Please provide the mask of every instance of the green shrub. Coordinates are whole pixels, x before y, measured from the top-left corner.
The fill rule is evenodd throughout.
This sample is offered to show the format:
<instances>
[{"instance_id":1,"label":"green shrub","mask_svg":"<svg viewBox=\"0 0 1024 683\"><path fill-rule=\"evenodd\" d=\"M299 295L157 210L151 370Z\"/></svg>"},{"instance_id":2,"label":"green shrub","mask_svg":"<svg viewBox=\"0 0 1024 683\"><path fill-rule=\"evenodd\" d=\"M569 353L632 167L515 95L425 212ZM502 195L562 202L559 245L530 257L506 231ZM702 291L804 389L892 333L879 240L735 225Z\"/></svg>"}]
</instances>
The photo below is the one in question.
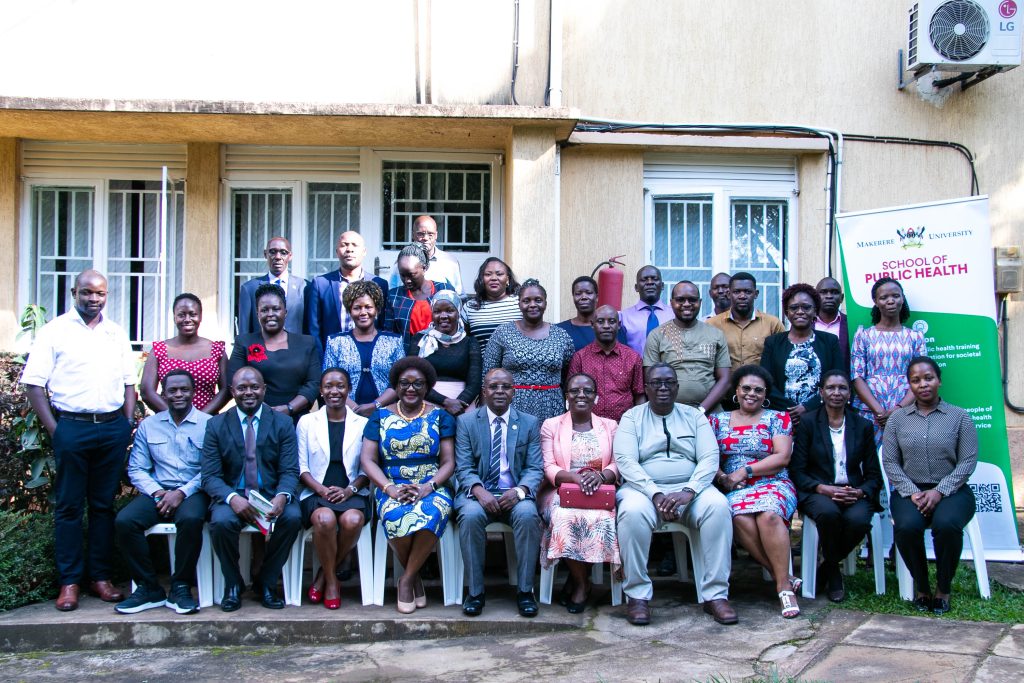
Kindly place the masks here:
<instances>
[{"instance_id":1,"label":"green shrub","mask_svg":"<svg viewBox=\"0 0 1024 683\"><path fill-rule=\"evenodd\" d=\"M53 459L48 434L39 427L19 380L23 365L15 354L0 352L0 508L7 510L20 510L45 512L51 509Z\"/></svg>"},{"instance_id":2,"label":"green shrub","mask_svg":"<svg viewBox=\"0 0 1024 683\"><path fill-rule=\"evenodd\" d=\"M44 513L0 510L0 611L5 611L29 604L56 598L57 575L54 560L54 535L52 514Z\"/></svg>"}]
</instances>

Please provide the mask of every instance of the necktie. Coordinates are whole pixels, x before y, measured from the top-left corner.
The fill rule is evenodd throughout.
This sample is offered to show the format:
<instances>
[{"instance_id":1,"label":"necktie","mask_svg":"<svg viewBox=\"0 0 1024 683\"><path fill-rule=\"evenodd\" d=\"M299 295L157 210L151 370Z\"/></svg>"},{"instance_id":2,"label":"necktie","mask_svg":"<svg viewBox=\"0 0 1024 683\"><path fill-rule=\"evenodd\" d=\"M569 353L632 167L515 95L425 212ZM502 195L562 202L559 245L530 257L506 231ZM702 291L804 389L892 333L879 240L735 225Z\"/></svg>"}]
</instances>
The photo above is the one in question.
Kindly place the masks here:
<instances>
[{"instance_id":1,"label":"necktie","mask_svg":"<svg viewBox=\"0 0 1024 683\"><path fill-rule=\"evenodd\" d=\"M258 489L258 474L256 458L255 435L254 424L255 416L248 416L246 420L245 445L245 455L244 472L245 494L248 495L249 491L253 489Z\"/></svg>"},{"instance_id":2,"label":"necktie","mask_svg":"<svg viewBox=\"0 0 1024 683\"><path fill-rule=\"evenodd\" d=\"M660 324L654 305L649 306L645 307L649 312L646 329L648 337Z\"/></svg>"},{"instance_id":3,"label":"necktie","mask_svg":"<svg viewBox=\"0 0 1024 683\"><path fill-rule=\"evenodd\" d=\"M501 464L501 450L503 439L503 417L497 417L494 422L495 426L491 443L490 458L486 477L484 483L484 487L489 491L497 490L499 481Z\"/></svg>"}]
</instances>

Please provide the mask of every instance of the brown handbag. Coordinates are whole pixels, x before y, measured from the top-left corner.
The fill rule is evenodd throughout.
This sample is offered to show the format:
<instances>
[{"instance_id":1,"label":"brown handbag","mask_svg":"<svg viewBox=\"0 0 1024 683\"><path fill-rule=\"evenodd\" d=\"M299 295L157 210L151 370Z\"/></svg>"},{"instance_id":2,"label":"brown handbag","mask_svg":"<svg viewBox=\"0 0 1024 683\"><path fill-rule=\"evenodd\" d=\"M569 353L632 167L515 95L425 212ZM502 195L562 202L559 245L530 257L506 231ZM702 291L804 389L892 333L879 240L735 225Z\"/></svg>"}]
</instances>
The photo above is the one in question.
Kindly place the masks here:
<instances>
[{"instance_id":1,"label":"brown handbag","mask_svg":"<svg viewBox=\"0 0 1024 683\"><path fill-rule=\"evenodd\" d=\"M615 485L609 484L600 485L591 495L584 494L580 486L574 483L561 483L558 488L559 503L560 507L590 510L602 510L615 511L616 489ZM587 470L596 471L591 468L582 468Z\"/></svg>"}]
</instances>

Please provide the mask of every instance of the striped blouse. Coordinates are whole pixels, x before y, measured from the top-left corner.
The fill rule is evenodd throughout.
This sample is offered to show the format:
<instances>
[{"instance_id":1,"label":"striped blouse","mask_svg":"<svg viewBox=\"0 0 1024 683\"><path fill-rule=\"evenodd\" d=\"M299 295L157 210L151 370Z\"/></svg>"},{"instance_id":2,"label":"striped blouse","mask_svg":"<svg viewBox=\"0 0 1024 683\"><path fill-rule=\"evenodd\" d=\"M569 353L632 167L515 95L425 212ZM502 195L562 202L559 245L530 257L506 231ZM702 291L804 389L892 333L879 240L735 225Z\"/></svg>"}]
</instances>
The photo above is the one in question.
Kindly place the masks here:
<instances>
[{"instance_id":1,"label":"striped blouse","mask_svg":"<svg viewBox=\"0 0 1024 683\"><path fill-rule=\"evenodd\" d=\"M975 470L978 452L978 443L975 425L966 410L940 399L938 406L927 416L919 412L916 403L896 410L889 417L885 427L883 440L883 465L891 486L903 496L908 497L920 491L919 485L932 484L945 497L961 489Z\"/></svg>"},{"instance_id":2,"label":"striped blouse","mask_svg":"<svg viewBox=\"0 0 1024 683\"><path fill-rule=\"evenodd\" d=\"M478 340L482 350L485 349L491 336L497 328L504 323L522 319L518 297L511 295L497 301L483 301L480 307L476 309L474 300L467 302L462 309L462 317L471 332Z\"/></svg>"}]
</instances>

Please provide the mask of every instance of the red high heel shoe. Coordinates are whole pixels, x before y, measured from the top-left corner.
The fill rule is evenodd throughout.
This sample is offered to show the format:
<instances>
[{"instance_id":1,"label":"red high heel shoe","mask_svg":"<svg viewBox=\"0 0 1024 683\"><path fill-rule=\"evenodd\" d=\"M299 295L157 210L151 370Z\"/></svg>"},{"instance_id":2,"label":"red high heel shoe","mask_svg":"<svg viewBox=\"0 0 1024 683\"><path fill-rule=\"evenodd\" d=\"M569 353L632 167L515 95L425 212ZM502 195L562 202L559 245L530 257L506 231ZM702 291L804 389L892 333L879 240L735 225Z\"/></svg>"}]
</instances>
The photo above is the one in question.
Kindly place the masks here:
<instances>
[{"instance_id":1,"label":"red high heel shoe","mask_svg":"<svg viewBox=\"0 0 1024 683\"><path fill-rule=\"evenodd\" d=\"M323 603L324 607L330 610L335 610L339 609L341 604L341 600L340 596L337 598L333 598L329 599L327 598L323 599Z\"/></svg>"},{"instance_id":2,"label":"red high heel shoe","mask_svg":"<svg viewBox=\"0 0 1024 683\"><path fill-rule=\"evenodd\" d=\"M323 590L316 588L317 581L321 578L322 570L317 572L317 574L308 590L307 595L309 602L316 604L321 602L323 598Z\"/></svg>"}]
</instances>

